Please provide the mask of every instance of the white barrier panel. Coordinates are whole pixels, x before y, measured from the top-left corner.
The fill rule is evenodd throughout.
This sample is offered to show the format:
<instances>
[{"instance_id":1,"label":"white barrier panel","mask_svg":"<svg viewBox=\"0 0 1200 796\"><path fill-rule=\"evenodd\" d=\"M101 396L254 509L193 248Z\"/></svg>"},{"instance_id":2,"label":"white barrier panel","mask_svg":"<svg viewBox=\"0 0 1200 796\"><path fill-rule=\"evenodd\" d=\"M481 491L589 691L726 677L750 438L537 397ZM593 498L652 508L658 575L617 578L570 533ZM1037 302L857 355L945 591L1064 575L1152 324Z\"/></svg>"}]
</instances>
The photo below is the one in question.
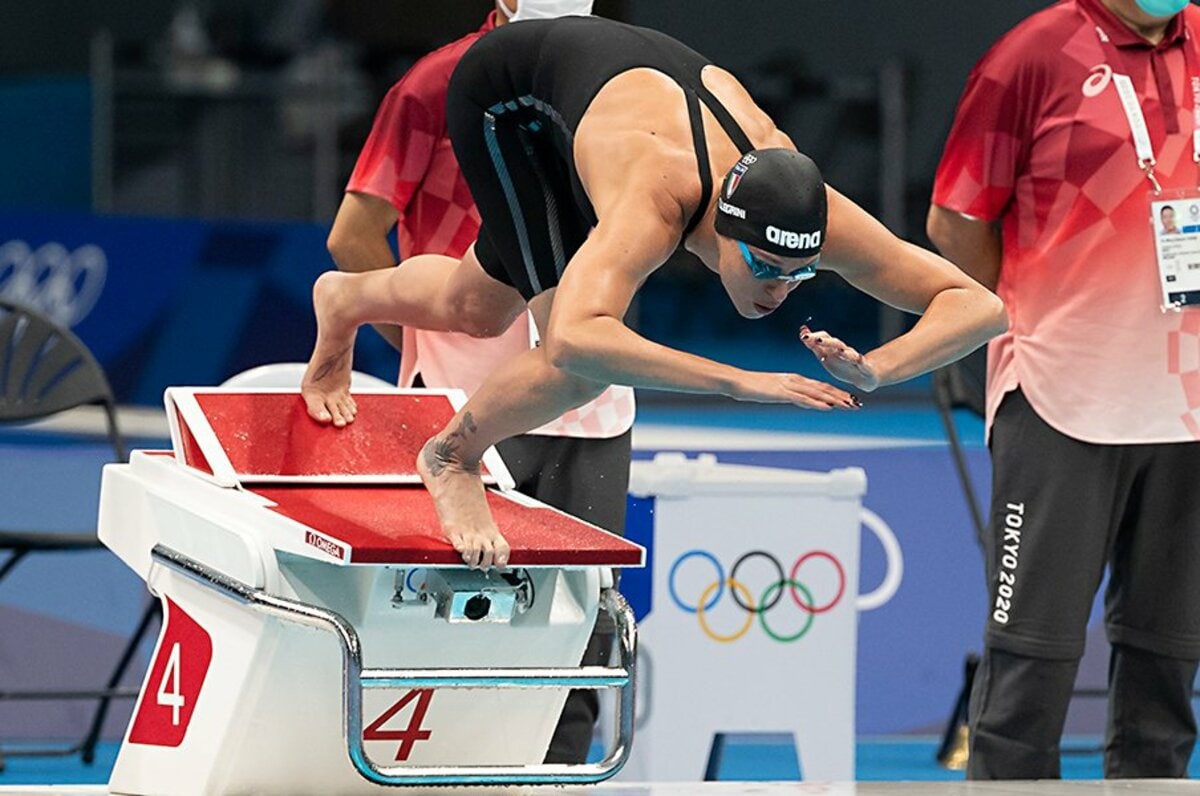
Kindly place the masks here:
<instances>
[{"instance_id":1,"label":"white barrier panel","mask_svg":"<svg viewBox=\"0 0 1200 796\"><path fill-rule=\"evenodd\" d=\"M794 736L805 780L852 780L854 776L855 669L861 502L866 486L865 472L855 467L823 473L721 464L711 454L688 460L681 454L660 454L651 462L633 462L630 494L655 498L651 613L639 623L639 715L633 755L620 776L624 781L702 780L714 734L748 732L790 733Z\"/></svg>"}]
</instances>

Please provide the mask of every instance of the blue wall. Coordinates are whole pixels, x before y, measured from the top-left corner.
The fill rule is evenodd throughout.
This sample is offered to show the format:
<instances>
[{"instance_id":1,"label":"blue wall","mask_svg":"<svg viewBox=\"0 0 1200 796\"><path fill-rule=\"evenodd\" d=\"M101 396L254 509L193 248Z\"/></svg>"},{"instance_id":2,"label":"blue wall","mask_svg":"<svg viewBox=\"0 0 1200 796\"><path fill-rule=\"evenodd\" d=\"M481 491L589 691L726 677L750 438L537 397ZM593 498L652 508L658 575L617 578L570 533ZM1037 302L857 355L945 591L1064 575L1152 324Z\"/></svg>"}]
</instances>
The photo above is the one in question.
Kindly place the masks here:
<instances>
[{"instance_id":1,"label":"blue wall","mask_svg":"<svg viewBox=\"0 0 1200 796\"><path fill-rule=\"evenodd\" d=\"M325 249L326 228L316 224L298 223L171 220L0 210L0 295L36 306L75 331L101 360L120 402L159 405L165 386L215 384L243 369L268 362L306 360L316 337L310 290L315 277L332 266ZM358 367L390 379L396 375L395 355L371 332L364 333Z\"/></svg>"}]
</instances>

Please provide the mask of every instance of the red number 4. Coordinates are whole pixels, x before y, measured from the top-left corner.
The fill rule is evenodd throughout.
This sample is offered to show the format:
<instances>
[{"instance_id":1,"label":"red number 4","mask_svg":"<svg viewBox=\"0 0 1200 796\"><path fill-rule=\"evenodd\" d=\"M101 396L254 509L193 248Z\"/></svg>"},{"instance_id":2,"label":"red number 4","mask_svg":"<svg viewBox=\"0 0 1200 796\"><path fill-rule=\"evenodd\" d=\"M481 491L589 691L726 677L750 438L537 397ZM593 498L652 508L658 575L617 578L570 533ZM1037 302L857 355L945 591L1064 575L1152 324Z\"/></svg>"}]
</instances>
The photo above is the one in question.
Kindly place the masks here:
<instances>
[{"instance_id":1,"label":"red number 4","mask_svg":"<svg viewBox=\"0 0 1200 796\"><path fill-rule=\"evenodd\" d=\"M363 732L363 740L374 741L392 740L400 741L395 757L396 761L408 760L415 742L430 739L431 731L421 727L433 694L433 689L415 689L408 692L369 725ZM408 725L403 730L385 729L384 725L414 699L418 699Z\"/></svg>"}]
</instances>

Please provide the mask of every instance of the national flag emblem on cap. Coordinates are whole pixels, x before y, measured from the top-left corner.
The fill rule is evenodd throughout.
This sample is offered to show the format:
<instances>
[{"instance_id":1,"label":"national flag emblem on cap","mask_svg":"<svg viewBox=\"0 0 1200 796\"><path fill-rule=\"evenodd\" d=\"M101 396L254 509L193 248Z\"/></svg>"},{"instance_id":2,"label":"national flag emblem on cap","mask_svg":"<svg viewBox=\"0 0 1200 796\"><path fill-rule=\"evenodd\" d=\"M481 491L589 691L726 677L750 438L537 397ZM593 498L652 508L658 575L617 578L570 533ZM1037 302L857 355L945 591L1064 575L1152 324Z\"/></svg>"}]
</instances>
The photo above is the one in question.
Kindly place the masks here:
<instances>
[{"instance_id":1,"label":"national flag emblem on cap","mask_svg":"<svg viewBox=\"0 0 1200 796\"><path fill-rule=\"evenodd\" d=\"M747 170L748 166L745 162L739 162L733 167L726 186L725 198L728 199L733 195L742 177Z\"/></svg>"}]
</instances>

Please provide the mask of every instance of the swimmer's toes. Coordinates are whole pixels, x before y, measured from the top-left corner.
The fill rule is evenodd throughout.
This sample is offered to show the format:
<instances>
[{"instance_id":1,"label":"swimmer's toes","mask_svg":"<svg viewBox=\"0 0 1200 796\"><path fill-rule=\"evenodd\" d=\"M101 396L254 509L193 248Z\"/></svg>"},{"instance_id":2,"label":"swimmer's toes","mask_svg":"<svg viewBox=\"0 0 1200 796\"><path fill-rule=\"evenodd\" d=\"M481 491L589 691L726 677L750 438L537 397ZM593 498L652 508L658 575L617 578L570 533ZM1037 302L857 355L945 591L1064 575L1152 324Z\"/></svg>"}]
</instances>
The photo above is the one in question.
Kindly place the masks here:
<instances>
[{"instance_id":1,"label":"swimmer's toes","mask_svg":"<svg viewBox=\"0 0 1200 796\"><path fill-rule=\"evenodd\" d=\"M319 422L324 423L329 423L333 418L322 395L304 395L307 411L310 417Z\"/></svg>"}]
</instances>

